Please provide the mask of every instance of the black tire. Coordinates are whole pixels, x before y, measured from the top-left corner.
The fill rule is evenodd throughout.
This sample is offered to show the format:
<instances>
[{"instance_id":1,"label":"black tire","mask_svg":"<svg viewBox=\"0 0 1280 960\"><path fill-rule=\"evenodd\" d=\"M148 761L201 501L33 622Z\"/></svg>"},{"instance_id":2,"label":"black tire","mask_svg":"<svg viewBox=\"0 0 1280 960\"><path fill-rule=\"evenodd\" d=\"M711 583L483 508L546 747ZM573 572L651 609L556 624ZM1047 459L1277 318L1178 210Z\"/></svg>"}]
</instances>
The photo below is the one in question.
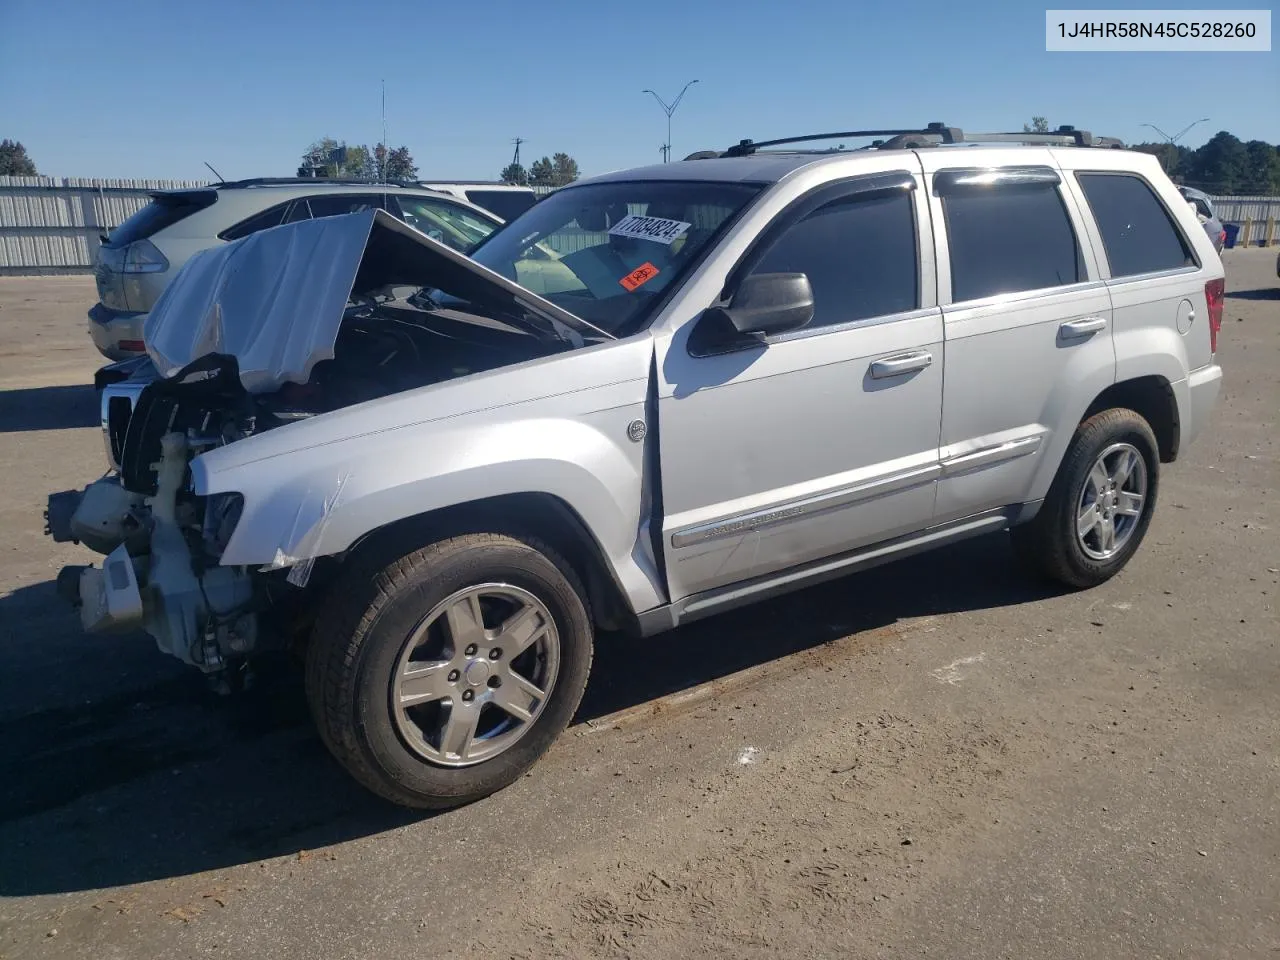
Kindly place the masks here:
<instances>
[{"instance_id":1,"label":"black tire","mask_svg":"<svg viewBox=\"0 0 1280 960\"><path fill-rule=\"evenodd\" d=\"M318 619L307 653L306 688L312 715L324 744L347 771L364 786L395 804L418 809L446 809L475 801L508 785L532 767L569 723L580 701L592 662L593 628L583 589L573 569L540 541L494 534L472 534L436 542L387 562L371 558L356 565L335 583ZM559 643L559 673L544 706L521 738L500 754L471 766L444 766L431 763L408 746L393 717L390 690L395 667L413 627L433 608L460 589L485 582L509 583L534 595L552 615Z\"/></svg>"},{"instance_id":2,"label":"black tire","mask_svg":"<svg viewBox=\"0 0 1280 960\"><path fill-rule=\"evenodd\" d=\"M1078 426L1043 504L1034 519L1011 530L1014 547L1021 560L1044 577L1075 588L1088 588L1102 583L1114 576L1126 565L1141 544L1155 509L1158 490L1159 456L1156 438L1147 421L1132 409L1112 408L1094 415ZM1090 471L1100 455L1111 446L1119 443L1130 444L1140 453L1146 470L1146 494L1141 513L1127 540L1115 554L1105 559L1097 559L1086 552L1076 535L1076 514Z\"/></svg>"}]
</instances>

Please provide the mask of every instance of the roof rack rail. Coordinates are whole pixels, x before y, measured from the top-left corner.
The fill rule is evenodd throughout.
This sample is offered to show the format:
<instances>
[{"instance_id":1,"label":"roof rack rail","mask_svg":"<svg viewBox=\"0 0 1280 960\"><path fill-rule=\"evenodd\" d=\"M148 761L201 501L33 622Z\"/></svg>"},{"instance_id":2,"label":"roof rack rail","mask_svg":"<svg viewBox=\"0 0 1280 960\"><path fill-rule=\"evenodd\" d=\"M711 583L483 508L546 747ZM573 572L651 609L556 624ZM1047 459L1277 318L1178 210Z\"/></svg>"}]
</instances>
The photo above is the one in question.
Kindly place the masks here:
<instances>
[{"instance_id":1,"label":"roof rack rail","mask_svg":"<svg viewBox=\"0 0 1280 960\"><path fill-rule=\"evenodd\" d=\"M527 188L528 184L516 184L501 180L487 180L486 179L456 178L418 178L414 181L414 185L426 186L432 184L450 184L482 186L506 186Z\"/></svg>"},{"instance_id":2,"label":"roof rack rail","mask_svg":"<svg viewBox=\"0 0 1280 960\"><path fill-rule=\"evenodd\" d=\"M1043 133L1035 132L1011 132L971 133L964 138L966 142L981 143L991 143L1006 142L1010 143L1091 147L1124 148L1124 143L1119 138L1096 136L1087 131L1077 129L1070 125L1062 125L1055 130Z\"/></svg>"},{"instance_id":3,"label":"roof rack rail","mask_svg":"<svg viewBox=\"0 0 1280 960\"><path fill-rule=\"evenodd\" d=\"M330 184L344 186L379 187L385 186L400 187L415 187L419 185L415 182L394 180L382 181L363 180L350 178L306 177L259 177L232 181L221 181L211 184L212 187L237 189L258 186L267 186L309 184Z\"/></svg>"},{"instance_id":4,"label":"roof rack rail","mask_svg":"<svg viewBox=\"0 0 1280 960\"><path fill-rule=\"evenodd\" d=\"M923 128L859 130L805 135L757 142L745 138L719 155L726 157L748 156L763 148L841 138L886 137L891 139L877 139L869 146L860 149L905 149L930 146L972 143L1007 143L1094 147L1124 148L1123 140L1111 137L1098 137L1069 125L1060 126L1056 131L1042 133L1026 132L963 133L962 129L934 121ZM701 159L708 156L709 151L701 151L687 159Z\"/></svg>"},{"instance_id":5,"label":"roof rack rail","mask_svg":"<svg viewBox=\"0 0 1280 960\"><path fill-rule=\"evenodd\" d=\"M896 137L906 135L935 135L941 137L943 142L948 143L963 141L963 133L957 128L949 127L941 123L931 123L925 128L861 130L815 134L756 142L749 139L744 139L724 152L724 156L730 157L747 156L762 148L788 144L843 138L874 137Z\"/></svg>"}]
</instances>

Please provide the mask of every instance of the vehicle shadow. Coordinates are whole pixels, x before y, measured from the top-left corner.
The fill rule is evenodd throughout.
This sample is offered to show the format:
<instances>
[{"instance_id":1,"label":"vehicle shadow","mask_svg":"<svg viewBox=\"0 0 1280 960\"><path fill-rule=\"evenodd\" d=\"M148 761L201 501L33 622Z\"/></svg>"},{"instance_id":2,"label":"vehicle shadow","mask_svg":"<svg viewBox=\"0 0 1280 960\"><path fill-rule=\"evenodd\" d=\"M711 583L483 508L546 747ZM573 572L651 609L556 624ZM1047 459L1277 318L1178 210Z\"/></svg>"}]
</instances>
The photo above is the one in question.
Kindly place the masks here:
<instances>
[{"instance_id":1,"label":"vehicle shadow","mask_svg":"<svg viewBox=\"0 0 1280 960\"><path fill-rule=\"evenodd\" d=\"M1259 301L1267 301L1280 300L1280 284L1279 286L1247 290L1229 291L1225 294L1228 299L1235 299Z\"/></svg>"},{"instance_id":2,"label":"vehicle shadow","mask_svg":"<svg viewBox=\"0 0 1280 960\"><path fill-rule=\"evenodd\" d=\"M94 387L88 384L0 390L0 433L9 433L97 426L99 422L98 402Z\"/></svg>"},{"instance_id":3,"label":"vehicle shadow","mask_svg":"<svg viewBox=\"0 0 1280 960\"><path fill-rule=\"evenodd\" d=\"M145 636L89 641L55 611L47 584L0 599L0 623L18 622L17 629L0 631L0 705L13 687L40 687L39 674L59 673L56 662L28 665L24 624L41 623L66 635L59 654L76 667L74 688L58 690L55 704L4 719L0 748L0 897L41 894L115 886L221 868L371 835L424 817L386 805L355 784L329 757L310 726L298 671L273 664L250 691L231 701L208 694L201 676L158 654ZM1004 536L969 541L647 639L601 636L590 684L575 723L582 723L843 637L892 624L902 618L1034 602L1053 593L1019 574ZM122 650L128 669L111 674L101 653L86 660L76 650L112 650Z\"/></svg>"}]
</instances>

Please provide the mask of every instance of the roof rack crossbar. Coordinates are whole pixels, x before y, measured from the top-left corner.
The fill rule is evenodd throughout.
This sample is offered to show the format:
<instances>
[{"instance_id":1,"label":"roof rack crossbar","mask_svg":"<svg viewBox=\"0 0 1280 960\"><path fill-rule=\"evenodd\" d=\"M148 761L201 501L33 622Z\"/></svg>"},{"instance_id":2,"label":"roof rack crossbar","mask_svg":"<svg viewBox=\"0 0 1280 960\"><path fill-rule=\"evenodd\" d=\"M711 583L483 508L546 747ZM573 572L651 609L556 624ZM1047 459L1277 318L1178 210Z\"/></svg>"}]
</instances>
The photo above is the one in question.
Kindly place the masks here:
<instances>
[{"instance_id":1,"label":"roof rack crossbar","mask_svg":"<svg viewBox=\"0 0 1280 960\"><path fill-rule=\"evenodd\" d=\"M842 138L875 137L891 137L903 135L936 135L942 137L944 143L958 142L963 139L963 133L958 129L939 123L931 123L925 128L861 130L825 133L799 136L757 142L745 138L724 152L725 156L746 156L762 148L787 144Z\"/></svg>"},{"instance_id":2,"label":"roof rack crossbar","mask_svg":"<svg viewBox=\"0 0 1280 960\"><path fill-rule=\"evenodd\" d=\"M768 147L840 138L889 137L889 141L877 140L869 149L886 149L931 144L998 143L1039 144L1043 145L1122 148L1124 144L1122 140L1112 137L1096 137L1089 132L1065 124L1049 132L1001 132L965 134L961 129L936 122L928 124L925 128L861 130L808 135L755 142L746 138L720 155L729 157L746 156ZM912 138L925 138L924 144Z\"/></svg>"}]
</instances>

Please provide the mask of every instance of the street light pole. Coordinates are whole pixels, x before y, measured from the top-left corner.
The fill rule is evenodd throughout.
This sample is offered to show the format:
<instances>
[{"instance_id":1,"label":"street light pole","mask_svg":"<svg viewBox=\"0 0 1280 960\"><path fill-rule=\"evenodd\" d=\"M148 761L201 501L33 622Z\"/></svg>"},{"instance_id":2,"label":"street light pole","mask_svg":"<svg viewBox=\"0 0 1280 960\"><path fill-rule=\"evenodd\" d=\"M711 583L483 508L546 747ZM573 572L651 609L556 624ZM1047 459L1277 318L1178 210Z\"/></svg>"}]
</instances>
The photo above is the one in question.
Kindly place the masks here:
<instances>
[{"instance_id":1,"label":"street light pole","mask_svg":"<svg viewBox=\"0 0 1280 960\"><path fill-rule=\"evenodd\" d=\"M684 87L676 98L669 104L660 97L655 91L648 89L641 91L651 95L657 100L667 117L667 130L666 147L664 157L664 162L670 162L672 116L690 87L700 81L691 79Z\"/></svg>"},{"instance_id":2,"label":"street light pole","mask_svg":"<svg viewBox=\"0 0 1280 960\"><path fill-rule=\"evenodd\" d=\"M1142 123L1139 125L1151 128L1163 137L1172 145L1176 145L1177 141L1199 123L1208 122L1210 118L1201 118L1189 124L1178 133L1171 136L1155 125L1150 123Z\"/></svg>"}]
</instances>

